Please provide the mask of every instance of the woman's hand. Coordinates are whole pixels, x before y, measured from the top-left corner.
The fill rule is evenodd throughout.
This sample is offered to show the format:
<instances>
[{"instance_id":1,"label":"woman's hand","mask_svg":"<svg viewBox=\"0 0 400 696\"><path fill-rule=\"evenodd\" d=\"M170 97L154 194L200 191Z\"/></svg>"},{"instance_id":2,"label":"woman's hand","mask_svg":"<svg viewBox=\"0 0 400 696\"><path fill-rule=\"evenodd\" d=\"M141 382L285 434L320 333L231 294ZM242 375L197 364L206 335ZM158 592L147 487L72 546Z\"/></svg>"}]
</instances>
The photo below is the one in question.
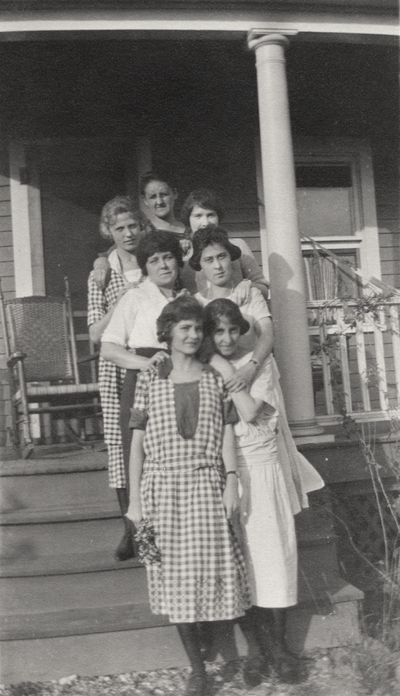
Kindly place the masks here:
<instances>
[{"instance_id":1,"label":"woman's hand","mask_svg":"<svg viewBox=\"0 0 400 696\"><path fill-rule=\"evenodd\" d=\"M239 392L247 388L247 383L239 373L239 371L235 371L232 375L227 378L224 377L224 385L227 390L230 394L234 393Z\"/></svg>"},{"instance_id":2,"label":"woman's hand","mask_svg":"<svg viewBox=\"0 0 400 696\"><path fill-rule=\"evenodd\" d=\"M226 486L223 495L223 503L226 511L227 519L231 520L234 515L239 511L239 507L240 503L238 489L238 481L236 475L232 474L227 476Z\"/></svg>"},{"instance_id":3,"label":"woman's hand","mask_svg":"<svg viewBox=\"0 0 400 696\"><path fill-rule=\"evenodd\" d=\"M117 296L115 305L116 304L117 304L121 298L125 295L127 291L133 288L137 288L140 283L140 281L136 282L132 282L127 284L120 289Z\"/></svg>"},{"instance_id":4,"label":"woman's hand","mask_svg":"<svg viewBox=\"0 0 400 696\"><path fill-rule=\"evenodd\" d=\"M94 280L98 288L102 291L106 286L110 278L111 270L110 265L107 258L103 257L100 257L95 260L93 267L94 269Z\"/></svg>"},{"instance_id":5,"label":"woman's hand","mask_svg":"<svg viewBox=\"0 0 400 696\"><path fill-rule=\"evenodd\" d=\"M250 385L254 379L257 372L257 366L252 362L248 362L236 370L236 377L244 383L246 387ZM229 391L229 387L228 388Z\"/></svg>"},{"instance_id":6,"label":"woman's hand","mask_svg":"<svg viewBox=\"0 0 400 696\"><path fill-rule=\"evenodd\" d=\"M125 516L131 521L132 521L136 528L137 528L143 518L142 509L140 499L131 499L128 510Z\"/></svg>"},{"instance_id":7,"label":"woman's hand","mask_svg":"<svg viewBox=\"0 0 400 696\"><path fill-rule=\"evenodd\" d=\"M191 256L193 252L193 248L192 243L190 239L188 239L184 238L180 240L180 244L183 254L183 256L184 260L188 260Z\"/></svg>"},{"instance_id":8,"label":"woman's hand","mask_svg":"<svg viewBox=\"0 0 400 696\"><path fill-rule=\"evenodd\" d=\"M161 363L164 362L170 357L168 353L164 351L158 351L151 359L150 357L148 364L140 371L144 371L150 368L155 367Z\"/></svg>"},{"instance_id":9,"label":"woman's hand","mask_svg":"<svg viewBox=\"0 0 400 696\"><path fill-rule=\"evenodd\" d=\"M244 279L235 287L231 295L230 299L238 305L239 307L249 301L251 292L252 284L250 280Z\"/></svg>"}]
</instances>

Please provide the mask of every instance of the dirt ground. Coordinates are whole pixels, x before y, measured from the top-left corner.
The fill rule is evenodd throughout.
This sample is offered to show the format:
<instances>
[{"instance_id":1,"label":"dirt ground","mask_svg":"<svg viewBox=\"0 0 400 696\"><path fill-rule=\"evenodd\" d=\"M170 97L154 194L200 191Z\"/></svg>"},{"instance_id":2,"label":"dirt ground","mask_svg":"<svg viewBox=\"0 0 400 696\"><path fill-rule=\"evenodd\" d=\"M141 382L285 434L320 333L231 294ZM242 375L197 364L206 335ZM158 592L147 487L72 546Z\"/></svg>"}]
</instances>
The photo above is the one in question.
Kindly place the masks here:
<instances>
[{"instance_id":1,"label":"dirt ground","mask_svg":"<svg viewBox=\"0 0 400 696\"><path fill-rule=\"evenodd\" d=\"M315 652L306 663L307 672L302 683L294 685L282 684L273 676L257 687L249 688L244 684L242 674L243 661L227 664L216 662L207 665L210 689L210 696L300 696L364 696L370 694L374 696L400 696L400 654L388 653L376 642L367 641L364 645L347 648L339 648ZM148 672L135 672L113 676L85 677L71 675L58 680L40 683L24 683L6 686L0 684L0 696L166 696L171 695L182 696L189 669L168 669Z\"/></svg>"}]
</instances>

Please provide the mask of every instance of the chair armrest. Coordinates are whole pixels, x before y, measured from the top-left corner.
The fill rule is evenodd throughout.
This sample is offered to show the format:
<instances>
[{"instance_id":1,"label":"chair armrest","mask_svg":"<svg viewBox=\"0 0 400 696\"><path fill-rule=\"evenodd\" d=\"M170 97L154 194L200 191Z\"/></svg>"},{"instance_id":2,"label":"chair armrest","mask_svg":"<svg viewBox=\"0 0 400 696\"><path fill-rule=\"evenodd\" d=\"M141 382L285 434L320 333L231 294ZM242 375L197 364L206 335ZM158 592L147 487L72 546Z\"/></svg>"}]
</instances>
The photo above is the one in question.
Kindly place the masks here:
<instances>
[{"instance_id":1,"label":"chair armrest","mask_svg":"<svg viewBox=\"0 0 400 696\"><path fill-rule=\"evenodd\" d=\"M21 351L15 351L7 360L7 364L9 367L13 367L17 362L24 360L27 356L26 354Z\"/></svg>"},{"instance_id":2,"label":"chair armrest","mask_svg":"<svg viewBox=\"0 0 400 696\"><path fill-rule=\"evenodd\" d=\"M91 361L96 360L99 358L100 354L100 352L96 352L86 357L79 358L77 362L79 364Z\"/></svg>"}]
</instances>

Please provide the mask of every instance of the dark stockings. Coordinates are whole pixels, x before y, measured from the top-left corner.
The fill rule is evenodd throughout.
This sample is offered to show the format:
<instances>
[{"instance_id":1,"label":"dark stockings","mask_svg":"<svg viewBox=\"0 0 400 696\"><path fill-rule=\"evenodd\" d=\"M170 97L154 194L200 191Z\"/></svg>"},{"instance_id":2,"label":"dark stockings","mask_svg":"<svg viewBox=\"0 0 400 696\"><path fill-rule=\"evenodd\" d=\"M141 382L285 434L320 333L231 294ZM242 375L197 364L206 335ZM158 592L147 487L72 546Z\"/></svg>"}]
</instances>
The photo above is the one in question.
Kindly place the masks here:
<instances>
[{"instance_id":1,"label":"dark stockings","mask_svg":"<svg viewBox=\"0 0 400 696\"><path fill-rule=\"evenodd\" d=\"M125 529L124 534L115 552L116 559L120 561L125 561L135 556L135 551L133 539L133 526L129 519L125 516L129 505L129 497L127 488L117 488L116 491L119 505Z\"/></svg>"},{"instance_id":2,"label":"dark stockings","mask_svg":"<svg viewBox=\"0 0 400 696\"><path fill-rule=\"evenodd\" d=\"M183 645L191 666L193 674L200 675L205 675L205 669L201 651L200 639L197 625L194 623L177 623L177 628Z\"/></svg>"},{"instance_id":3,"label":"dark stockings","mask_svg":"<svg viewBox=\"0 0 400 696\"><path fill-rule=\"evenodd\" d=\"M275 609L270 609L261 607L253 606L246 615L245 624L240 624L244 633L249 632L253 634L263 655L268 663L275 669L282 681L293 683L299 681L300 675L300 664L298 658L289 651L286 642L286 625L287 611L285 608Z\"/></svg>"},{"instance_id":4,"label":"dark stockings","mask_svg":"<svg viewBox=\"0 0 400 696\"><path fill-rule=\"evenodd\" d=\"M202 622L198 624L198 628L200 636L200 643L204 661L214 661L219 652L225 663L228 663L238 658L233 629L233 621L223 620L222 621Z\"/></svg>"},{"instance_id":5,"label":"dark stockings","mask_svg":"<svg viewBox=\"0 0 400 696\"><path fill-rule=\"evenodd\" d=\"M201 643L197 623L180 623L176 625L184 648L191 666L192 673L186 686L185 696L206 696L207 690L206 674L203 660L201 652Z\"/></svg>"}]
</instances>

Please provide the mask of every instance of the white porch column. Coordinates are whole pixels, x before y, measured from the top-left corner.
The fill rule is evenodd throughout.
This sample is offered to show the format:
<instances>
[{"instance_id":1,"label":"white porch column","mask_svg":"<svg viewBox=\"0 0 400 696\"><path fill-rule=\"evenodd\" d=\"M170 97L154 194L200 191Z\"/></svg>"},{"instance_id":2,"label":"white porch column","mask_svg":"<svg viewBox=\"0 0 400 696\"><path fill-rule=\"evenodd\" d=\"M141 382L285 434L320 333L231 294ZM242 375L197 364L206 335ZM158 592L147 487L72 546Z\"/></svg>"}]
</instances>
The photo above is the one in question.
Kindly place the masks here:
<instances>
[{"instance_id":1,"label":"white porch column","mask_svg":"<svg viewBox=\"0 0 400 696\"><path fill-rule=\"evenodd\" d=\"M301 436L317 435L324 431L316 423L314 407L303 265L297 215L295 177L284 54L288 41L284 35L269 33L254 38L255 32L250 32L248 44L256 53L262 168L269 272L271 288L271 305L274 322L275 352L281 375L281 380L289 421L293 434Z\"/></svg>"}]
</instances>

